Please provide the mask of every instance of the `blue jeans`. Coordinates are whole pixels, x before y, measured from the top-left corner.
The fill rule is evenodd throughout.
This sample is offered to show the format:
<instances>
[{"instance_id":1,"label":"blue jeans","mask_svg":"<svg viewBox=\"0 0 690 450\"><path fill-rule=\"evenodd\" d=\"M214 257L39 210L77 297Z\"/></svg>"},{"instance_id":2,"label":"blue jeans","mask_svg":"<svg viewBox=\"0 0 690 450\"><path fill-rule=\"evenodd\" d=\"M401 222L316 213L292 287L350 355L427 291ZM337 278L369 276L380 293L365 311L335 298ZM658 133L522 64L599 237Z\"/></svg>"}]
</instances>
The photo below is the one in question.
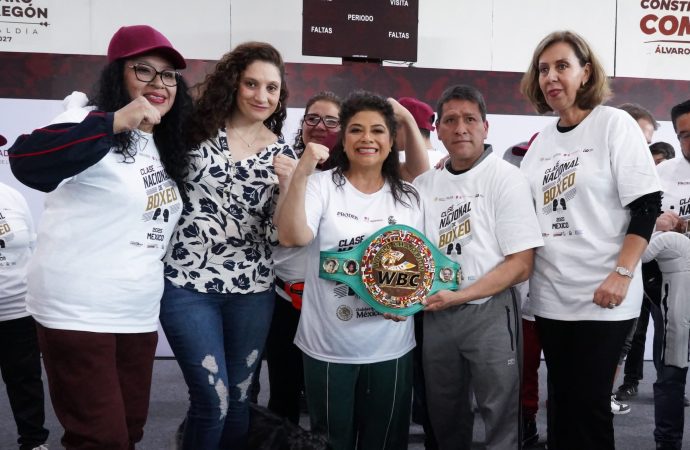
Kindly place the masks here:
<instances>
[{"instance_id":1,"label":"blue jeans","mask_svg":"<svg viewBox=\"0 0 690 450\"><path fill-rule=\"evenodd\" d=\"M212 294L176 287L166 279L164 292L161 302L160 320L168 340L179 364L188 387L190 396L190 405L187 415L183 444L184 450L242 449L246 447L249 422L248 394L251 388L252 376L260 360L270 325L274 303L274 290L250 294Z\"/></svg>"}]
</instances>

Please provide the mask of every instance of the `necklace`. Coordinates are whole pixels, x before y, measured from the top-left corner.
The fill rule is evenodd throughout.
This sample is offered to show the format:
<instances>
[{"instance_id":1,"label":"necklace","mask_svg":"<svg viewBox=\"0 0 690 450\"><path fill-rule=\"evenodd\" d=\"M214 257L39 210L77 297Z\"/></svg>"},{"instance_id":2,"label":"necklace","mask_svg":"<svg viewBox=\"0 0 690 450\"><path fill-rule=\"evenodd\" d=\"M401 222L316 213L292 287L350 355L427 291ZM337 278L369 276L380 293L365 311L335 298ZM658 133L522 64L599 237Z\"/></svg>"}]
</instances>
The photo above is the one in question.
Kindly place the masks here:
<instances>
[{"instance_id":1,"label":"necklace","mask_svg":"<svg viewBox=\"0 0 690 450\"><path fill-rule=\"evenodd\" d=\"M246 144L247 148L251 148L254 143L255 143L259 136L258 130L262 123L259 123L256 127L257 131L254 131L254 138L249 142L246 140L244 138L234 127L230 126L230 128L239 139Z\"/></svg>"}]
</instances>

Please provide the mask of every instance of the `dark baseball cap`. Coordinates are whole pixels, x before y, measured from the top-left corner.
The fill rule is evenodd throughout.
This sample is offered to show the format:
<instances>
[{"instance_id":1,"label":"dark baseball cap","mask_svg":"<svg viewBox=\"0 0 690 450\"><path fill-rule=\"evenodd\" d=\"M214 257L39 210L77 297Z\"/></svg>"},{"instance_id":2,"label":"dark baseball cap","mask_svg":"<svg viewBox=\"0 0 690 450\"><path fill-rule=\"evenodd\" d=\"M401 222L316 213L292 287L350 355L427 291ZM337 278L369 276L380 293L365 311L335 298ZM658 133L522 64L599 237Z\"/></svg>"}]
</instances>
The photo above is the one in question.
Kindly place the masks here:
<instances>
[{"instance_id":1,"label":"dark baseball cap","mask_svg":"<svg viewBox=\"0 0 690 450\"><path fill-rule=\"evenodd\" d=\"M114 34L110 41L107 54L109 63L121 59L155 51L168 58L176 69L182 69L186 67L186 62L183 56L175 49L167 38L162 33L147 25L135 25L131 26L123 26Z\"/></svg>"},{"instance_id":2,"label":"dark baseball cap","mask_svg":"<svg viewBox=\"0 0 690 450\"><path fill-rule=\"evenodd\" d=\"M415 98L409 97L403 97L397 100L404 107L412 114L417 124L418 128L433 131L435 130L434 124L434 111L429 105Z\"/></svg>"},{"instance_id":3,"label":"dark baseball cap","mask_svg":"<svg viewBox=\"0 0 690 450\"><path fill-rule=\"evenodd\" d=\"M512 147L512 150L513 154L518 155L525 155L534 140L538 135L539 134L538 132L533 134L529 141L525 142L523 142Z\"/></svg>"}]
</instances>

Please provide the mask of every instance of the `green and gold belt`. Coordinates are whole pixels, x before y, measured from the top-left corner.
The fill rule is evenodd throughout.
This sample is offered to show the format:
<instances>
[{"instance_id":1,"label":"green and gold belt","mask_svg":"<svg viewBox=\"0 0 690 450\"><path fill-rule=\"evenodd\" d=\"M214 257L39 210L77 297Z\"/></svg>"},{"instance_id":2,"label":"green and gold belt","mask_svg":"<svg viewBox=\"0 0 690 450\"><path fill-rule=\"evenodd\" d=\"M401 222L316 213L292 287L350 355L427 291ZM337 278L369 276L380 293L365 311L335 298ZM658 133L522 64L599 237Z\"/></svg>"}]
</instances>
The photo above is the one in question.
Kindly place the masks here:
<instances>
[{"instance_id":1,"label":"green and gold belt","mask_svg":"<svg viewBox=\"0 0 690 450\"><path fill-rule=\"evenodd\" d=\"M390 313L406 316L411 315L423 309L422 299L440 290L457 290L462 279L462 272L459 264L444 255L420 232L412 227L401 225L391 225L380 229L354 248L347 251L320 251L319 278L345 283L361 298L376 310L382 313Z\"/></svg>"}]
</instances>

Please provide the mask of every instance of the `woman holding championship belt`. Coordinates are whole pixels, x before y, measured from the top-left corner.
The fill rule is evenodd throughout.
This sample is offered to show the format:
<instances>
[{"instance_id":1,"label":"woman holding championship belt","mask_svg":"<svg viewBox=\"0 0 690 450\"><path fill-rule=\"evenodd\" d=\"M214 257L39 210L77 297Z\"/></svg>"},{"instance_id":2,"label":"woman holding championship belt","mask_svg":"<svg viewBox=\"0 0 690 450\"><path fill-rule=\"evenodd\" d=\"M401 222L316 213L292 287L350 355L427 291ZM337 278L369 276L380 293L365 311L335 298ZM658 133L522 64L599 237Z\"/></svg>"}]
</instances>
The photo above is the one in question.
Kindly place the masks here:
<instances>
[{"instance_id":1,"label":"woman holding championship belt","mask_svg":"<svg viewBox=\"0 0 690 450\"><path fill-rule=\"evenodd\" d=\"M549 449L611 449L615 447L610 401L613 377L625 337L639 313L642 296L642 279L638 262L649 241L660 206L660 184L644 137L636 121L624 111L601 105L611 94L604 69L585 40L572 31L553 32L539 43L521 83L522 91L539 113L555 112L559 119L545 128L533 142L520 167L529 181L545 246L536 250L533 275L530 279L530 298L548 369L549 389Z\"/></svg>"},{"instance_id":2,"label":"woman holding championship belt","mask_svg":"<svg viewBox=\"0 0 690 450\"><path fill-rule=\"evenodd\" d=\"M420 199L415 189L401 178L398 157L394 145L397 128L393 107L382 97L366 92L356 92L345 101L340 112L341 140L331 156L333 169L314 174L315 167L329 157L328 148L314 143L308 144L293 174L278 223L280 243L286 246L303 246L311 244L307 265L302 311L295 342L304 353L305 387L313 432L325 434L334 449L372 448L393 449L407 448L411 396L412 350L415 345L412 321L388 321L349 290L347 285L319 278L320 265L319 252L323 250L349 250L386 225L403 224L418 228L422 226ZM334 270L346 274L347 264L340 264Z\"/></svg>"}]
</instances>

